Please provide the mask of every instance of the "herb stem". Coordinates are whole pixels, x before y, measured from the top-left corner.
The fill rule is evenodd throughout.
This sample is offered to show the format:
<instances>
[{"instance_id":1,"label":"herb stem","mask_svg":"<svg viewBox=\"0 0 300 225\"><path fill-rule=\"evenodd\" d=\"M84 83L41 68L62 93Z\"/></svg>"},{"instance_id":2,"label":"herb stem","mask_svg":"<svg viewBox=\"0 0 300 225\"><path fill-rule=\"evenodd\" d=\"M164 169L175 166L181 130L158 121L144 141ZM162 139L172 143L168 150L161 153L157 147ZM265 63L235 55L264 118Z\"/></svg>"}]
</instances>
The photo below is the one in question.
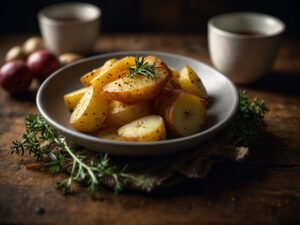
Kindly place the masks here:
<instances>
[{"instance_id":1,"label":"herb stem","mask_svg":"<svg viewBox=\"0 0 300 225\"><path fill-rule=\"evenodd\" d=\"M73 152L65 142L64 140L63 143L63 147L73 159L75 163L73 163L73 168L75 164L76 166L76 163L86 169L90 176L92 180L92 182L96 183L97 185L98 181L94 173L89 166L88 166L79 159ZM72 176L72 171L71 173L71 178Z\"/></svg>"},{"instance_id":2,"label":"herb stem","mask_svg":"<svg viewBox=\"0 0 300 225\"><path fill-rule=\"evenodd\" d=\"M150 65L147 61L146 62L144 57L141 57L137 56L135 62L135 67L129 67L129 69L130 73L128 77L133 78L133 76L139 74L144 76L148 78L154 78L155 76L155 63L151 64Z\"/></svg>"},{"instance_id":3,"label":"herb stem","mask_svg":"<svg viewBox=\"0 0 300 225\"><path fill-rule=\"evenodd\" d=\"M69 177L66 179L58 182L58 188L62 190L65 193L70 193L72 184L73 182L84 183L88 185L88 189L92 196L94 196L99 188L104 182L104 178L114 181L113 186L116 193L122 190L122 184L120 178L122 177L124 181L131 179L126 177L126 173L124 171L126 167L120 169L117 167L111 164L107 154L100 157L99 161L95 162L76 152L72 149L64 136L60 135L58 131L52 127L39 115L28 115L25 120L26 132L22 135L22 139L14 141L11 147L12 151L11 153L15 153L22 156L27 150L29 154L33 154L37 161L41 161L45 155L51 161L43 164L54 174L60 172L63 167L67 167L70 161L65 159L67 158L71 159L71 165L72 165Z\"/></svg>"}]
</instances>

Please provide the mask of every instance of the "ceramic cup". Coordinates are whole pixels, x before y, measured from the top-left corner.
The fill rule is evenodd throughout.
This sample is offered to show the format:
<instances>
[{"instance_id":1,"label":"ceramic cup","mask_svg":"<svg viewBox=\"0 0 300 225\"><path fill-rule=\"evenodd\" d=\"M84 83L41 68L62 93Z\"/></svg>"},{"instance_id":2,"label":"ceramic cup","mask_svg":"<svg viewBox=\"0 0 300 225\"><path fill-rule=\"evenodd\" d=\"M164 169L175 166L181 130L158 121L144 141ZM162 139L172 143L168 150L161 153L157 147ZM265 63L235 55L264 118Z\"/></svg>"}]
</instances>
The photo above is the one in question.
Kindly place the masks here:
<instances>
[{"instance_id":1,"label":"ceramic cup","mask_svg":"<svg viewBox=\"0 0 300 225\"><path fill-rule=\"evenodd\" d=\"M285 29L284 23L280 20L272 16L263 14L247 12L239 12L219 15L209 20L208 25L208 31L209 51L212 62L215 67L226 75L236 83L243 84L254 82L265 74L271 67L276 57L280 46L282 34Z\"/></svg>"},{"instance_id":2,"label":"ceramic cup","mask_svg":"<svg viewBox=\"0 0 300 225\"><path fill-rule=\"evenodd\" d=\"M69 3L64 3L52 5L41 10L38 15L39 24L43 39L48 50L56 54L59 54L68 52L83 53L81 54L87 53L91 50L97 38L100 24L101 11L98 7L86 3L73 2Z\"/></svg>"}]
</instances>

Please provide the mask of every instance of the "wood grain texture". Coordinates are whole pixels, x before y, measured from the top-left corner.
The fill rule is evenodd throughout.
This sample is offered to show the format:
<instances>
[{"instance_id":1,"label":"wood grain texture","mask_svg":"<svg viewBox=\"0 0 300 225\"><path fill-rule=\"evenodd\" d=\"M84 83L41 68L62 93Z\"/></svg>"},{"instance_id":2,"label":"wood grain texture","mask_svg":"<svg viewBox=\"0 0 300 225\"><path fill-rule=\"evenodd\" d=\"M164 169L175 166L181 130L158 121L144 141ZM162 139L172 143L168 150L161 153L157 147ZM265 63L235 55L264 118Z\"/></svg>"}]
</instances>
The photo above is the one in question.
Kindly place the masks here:
<instances>
[{"instance_id":1,"label":"wood grain texture","mask_svg":"<svg viewBox=\"0 0 300 225\"><path fill-rule=\"evenodd\" d=\"M133 224L257 224L300 224L300 120L300 41L293 39L286 39L276 62L271 72L254 85L241 87L248 90L251 97L256 96L265 100L269 107L270 111L265 117L268 124L268 132L263 142L252 153L248 160L240 164L226 162L215 167L208 177L199 181L189 181L174 187L148 194L128 192L116 196L108 190L102 190L96 200L91 200L88 194L79 186L76 195L65 197L55 188L56 181L60 180L61 176L54 177L45 172L39 172L26 169L26 164L33 161L31 157L20 158L9 153L11 142L19 137L24 131L24 116L31 112L36 112L34 97L34 91L20 99L12 98L0 89L0 224ZM100 53L123 50L150 50L165 51L190 56L210 64L205 36L195 35L154 35L150 34L138 35L133 34L123 35L108 35L102 34L95 46L95 53ZM10 47L24 41L27 36L20 36L13 35L0 37L0 51L1 63L6 50Z\"/></svg>"}]
</instances>

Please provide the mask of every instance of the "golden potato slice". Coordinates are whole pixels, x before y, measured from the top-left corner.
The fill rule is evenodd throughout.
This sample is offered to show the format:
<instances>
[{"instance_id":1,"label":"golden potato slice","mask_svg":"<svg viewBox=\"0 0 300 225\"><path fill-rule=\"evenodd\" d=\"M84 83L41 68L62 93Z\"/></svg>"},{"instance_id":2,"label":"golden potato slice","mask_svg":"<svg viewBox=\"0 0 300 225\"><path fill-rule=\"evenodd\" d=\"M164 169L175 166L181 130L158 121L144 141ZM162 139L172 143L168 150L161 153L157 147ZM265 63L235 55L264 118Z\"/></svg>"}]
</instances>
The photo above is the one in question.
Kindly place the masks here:
<instances>
[{"instance_id":1,"label":"golden potato slice","mask_svg":"<svg viewBox=\"0 0 300 225\"><path fill-rule=\"evenodd\" d=\"M108 98L114 99L120 101L128 103L134 103L148 100L153 98L159 94L165 85L171 77L171 71L159 58L152 56L145 57L145 62L148 62L150 64L155 64L155 70L154 68L155 73L154 78L148 77L141 75L137 74L132 77L124 77L116 80L108 84L103 87L103 91Z\"/></svg>"},{"instance_id":2,"label":"golden potato slice","mask_svg":"<svg viewBox=\"0 0 300 225\"><path fill-rule=\"evenodd\" d=\"M91 80L91 85L101 90L105 85L111 82L120 78L128 75L129 73L129 67L135 65L135 57L129 56L128 56L119 60L110 67L105 70L101 71L98 75Z\"/></svg>"},{"instance_id":3,"label":"golden potato slice","mask_svg":"<svg viewBox=\"0 0 300 225\"><path fill-rule=\"evenodd\" d=\"M104 65L100 67L91 71L91 72L86 73L85 75L80 78L81 83L86 86L90 86L91 82L91 80L97 76L98 74L112 66L117 60L118 59L113 58L108 60L103 64Z\"/></svg>"},{"instance_id":4,"label":"golden potato slice","mask_svg":"<svg viewBox=\"0 0 300 225\"><path fill-rule=\"evenodd\" d=\"M151 141L157 141L162 140L166 138L166 131L163 119L160 116L156 115L148 115L150 116L143 117L139 119L135 120L130 123L123 126L118 130L118 134L121 140L128 141L144 142Z\"/></svg>"},{"instance_id":5,"label":"golden potato slice","mask_svg":"<svg viewBox=\"0 0 300 225\"><path fill-rule=\"evenodd\" d=\"M201 80L197 75L196 73L190 66L186 65L187 66L184 66L180 72L179 76L174 76L176 83L178 83L182 90L188 93L193 94L206 99L208 98L208 95L206 89L203 84Z\"/></svg>"},{"instance_id":6,"label":"golden potato slice","mask_svg":"<svg viewBox=\"0 0 300 225\"><path fill-rule=\"evenodd\" d=\"M64 101L66 106L71 110L73 110L74 109L81 98L87 90L89 88L82 88L77 90L76 90L69 93L65 95L64 96Z\"/></svg>"},{"instance_id":7,"label":"golden potato slice","mask_svg":"<svg viewBox=\"0 0 300 225\"><path fill-rule=\"evenodd\" d=\"M155 107L160 115L164 118L166 125L175 135L180 136L188 136L196 133L200 131L204 124L206 119L206 105L205 101L201 98L197 96L190 94L184 92L179 90L173 90L171 91L164 91L155 103Z\"/></svg>"},{"instance_id":8,"label":"golden potato slice","mask_svg":"<svg viewBox=\"0 0 300 225\"><path fill-rule=\"evenodd\" d=\"M118 61L116 58L112 58L108 60L103 64L103 66L101 67L102 71L103 71L109 68L113 65Z\"/></svg>"},{"instance_id":9,"label":"golden potato slice","mask_svg":"<svg viewBox=\"0 0 300 225\"><path fill-rule=\"evenodd\" d=\"M103 67L99 67L95 69L94 69L91 71L87 73L80 78L80 82L85 86L90 86L90 83L93 78L101 72L102 68Z\"/></svg>"},{"instance_id":10,"label":"golden potato slice","mask_svg":"<svg viewBox=\"0 0 300 225\"><path fill-rule=\"evenodd\" d=\"M100 128L106 117L107 111L107 103L106 99L102 93L102 92L98 90L94 87L90 86L85 93L76 106L72 114L70 119L70 123L72 127L79 131L86 132L92 132Z\"/></svg>"},{"instance_id":11,"label":"golden potato slice","mask_svg":"<svg viewBox=\"0 0 300 225\"><path fill-rule=\"evenodd\" d=\"M114 127L109 127L111 128L108 128L101 130L95 134L96 136L104 139L113 140L120 141L119 135L118 135L117 131L118 129Z\"/></svg>"},{"instance_id":12,"label":"golden potato slice","mask_svg":"<svg viewBox=\"0 0 300 225\"><path fill-rule=\"evenodd\" d=\"M115 126L119 127L132 121L150 114L151 112L151 106L149 102L142 102L131 104L124 103L116 100L113 100L109 103L107 115L105 123L109 126Z\"/></svg>"}]
</instances>

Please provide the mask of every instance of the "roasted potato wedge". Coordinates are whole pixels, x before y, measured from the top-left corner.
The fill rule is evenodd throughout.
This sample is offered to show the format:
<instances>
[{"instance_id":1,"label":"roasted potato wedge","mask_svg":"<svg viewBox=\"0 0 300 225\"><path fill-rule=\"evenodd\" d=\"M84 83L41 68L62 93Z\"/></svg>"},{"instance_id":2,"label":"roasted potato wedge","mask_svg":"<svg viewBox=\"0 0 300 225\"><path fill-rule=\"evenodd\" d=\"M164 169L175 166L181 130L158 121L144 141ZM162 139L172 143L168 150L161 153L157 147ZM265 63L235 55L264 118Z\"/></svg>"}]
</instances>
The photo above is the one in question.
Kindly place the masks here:
<instances>
[{"instance_id":1,"label":"roasted potato wedge","mask_svg":"<svg viewBox=\"0 0 300 225\"><path fill-rule=\"evenodd\" d=\"M105 123L109 126L115 127L113 126L119 127L132 121L150 114L151 112L151 104L148 102L142 102L130 104L125 103L115 100L113 100L109 103L107 115Z\"/></svg>"},{"instance_id":2,"label":"roasted potato wedge","mask_svg":"<svg viewBox=\"0 0 300 225\"><path fill-rule=\"evenodd\" d=\"M157 141L162 140L166 138L166 131L163 118L157 115L150 115L133 121L123 126L118 130L118 134L121 140L128 141L144 142L153 141Z\"/></svg>"},{"instance_id":3,"label":"roasted potato wedge","mask_svg":"<svg viewBox=\"0 0 300 225\"><path fill-rule=\"evenodd\" d=\"M103 91L108 98L114 99L120 101L128 103L134 103L148 100L153 98L159 94L166 84L171 77L171 71L159 58L152 56L145 57L145 62L148 62L150 64L155 64L155 74L154 78L147 77L143 75L138 74L133 77L124 77L116 80L108 84L103 87Z\"/></svg>"},{"instance_id":4,"label":"roasted potato wedge","mask_svg":"<svg viewBox=\"0 0 300 225\"><path fill-rule=\"evenodd\" d=\"M104 65L100 67L91 71L91 72L86 73L85 75L80 78L81 83L85 86L90 86L91 84L91 80L101 73L103 71L104 71L113 65L117 60L118 59L113 58L108 60L103 64Z\"/></svg>"},{"instance_id":5,"label":"roasted potato wedge","mask_svg":"<svg viewBox=\"0 0 300 225\"><path fill-rule=\"evenodd\" d=\"M89 88L83 88L76 90L69 93L65 95L64 94L64 99L65 105L69 108L67 109L73 110L76 106L78 102L79 102L81 98L87 90Z\"/></svg>"},{"instance_id":6,"label":"roasted potato wedge","mask_svg":"<svg viewBox=\"0 0 300 225\"><path fill-rule=\"evenodd\" d=\"M111 82L120 78L128 75L129 73L129 67L135 65L135 57L129 56L128 56L119 60L113 64L113 65L106 69L101 71L100 73L91 80L91 85L101 90L105 85Z\"/></svg>"},{"instance_id":7,"label":"roasted potato wedge","mask_svg":"<svg viewBox=\"0 0 300 225\"><path fill-rule=\"evenodd\" d=\"M177 136L188 136L196 133L200 131L206 119L206 104L204 100L197 96L190 94L184 92L180 90L165 90L160 96L156 102L155 107L158 113L164 118L167 127L171 132Z\"/></svg>"},{"instance_id":8,"label":"roasted potato wedge","mask_svg":"<svg viewBox=\"0 0 300 225\"><path fill-rule=\"evenodd\" d=\"M207 99L208 97L207 91L203 84L201 80L197 75L196 73L190 66L186 65L185 65L180 72L179 76L174 76L175 81L179 84L180 88L184 91L188 93L193 94L202 98L203 98Z\"/></svg>"},{"instance_id":9,"label":"roasted potato wedge","mask_svg":"<svg viewBox=\"0 0 300 225\"><path fill-rule=\"evenodd\" d=\"M99 67L87 73L80 78L80 82L85 86L90 86L90 83L92 79L96 76L102 71L102 67Z\"/></svg>"},{"instance_id":10,"label":"roasted potato wedge","mask_svg":"<svg viewBox=\"0 0 300 225\"><path fill-rule=\"evenodd\" d=\"M80 100L76 106L72 114L71 113L70 123L72 127L79 131L86 132L91 132L95 131L101 127L106 117L107 111L107 102L105 96L99 90L92 86L90 86Z\"/></svg>"}]
</instances>

